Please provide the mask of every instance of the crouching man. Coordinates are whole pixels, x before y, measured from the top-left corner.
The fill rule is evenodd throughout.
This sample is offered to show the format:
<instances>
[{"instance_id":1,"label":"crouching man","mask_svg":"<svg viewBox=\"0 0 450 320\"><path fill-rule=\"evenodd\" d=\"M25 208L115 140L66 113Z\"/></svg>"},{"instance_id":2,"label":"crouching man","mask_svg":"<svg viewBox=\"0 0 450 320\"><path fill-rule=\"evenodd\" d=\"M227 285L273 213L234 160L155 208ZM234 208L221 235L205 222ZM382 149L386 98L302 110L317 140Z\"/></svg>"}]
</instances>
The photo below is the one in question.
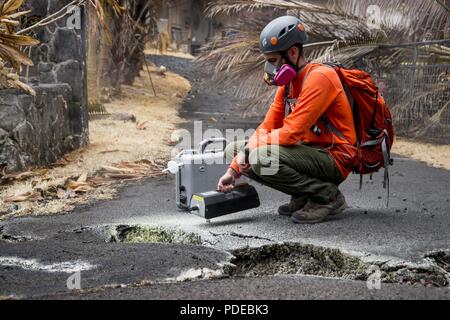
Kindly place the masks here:
<instances>
[{"instance_id":1,"label":"crouching man","mask_svg":"<svg viewBox=\"0 0 450 320\"><path fill-rule=\"evenodd\" d=\"M337 187L350 175L356 156L356 134L351 106L338 75L333 69L323 65L307 63L302 46L307 42L307 36L302 23L298 18L291 16L284 16L274 20L265 27L261 34L260 48L265 58L265 82L279 87L274 100L265 118L249 141L240 141L230 144L226 150L227 158L231 163L230 167L218 183L218 190L227 192L232 189L235 181L242 175L291 196L290 203L279 208L279 213L284 216L290 216L294 223L305 224L320 223L328 217L340 214L347 208L345 198Z\"/></svg>"}]
</instances>

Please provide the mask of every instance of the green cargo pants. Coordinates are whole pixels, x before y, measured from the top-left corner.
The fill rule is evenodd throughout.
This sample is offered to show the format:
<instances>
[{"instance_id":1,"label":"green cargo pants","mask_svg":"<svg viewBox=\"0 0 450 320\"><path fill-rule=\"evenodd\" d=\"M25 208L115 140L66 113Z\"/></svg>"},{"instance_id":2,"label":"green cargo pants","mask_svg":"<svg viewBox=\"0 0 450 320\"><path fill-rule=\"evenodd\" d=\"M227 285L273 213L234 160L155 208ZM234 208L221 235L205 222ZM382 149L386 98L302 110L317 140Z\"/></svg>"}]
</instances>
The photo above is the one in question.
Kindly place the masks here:
<instances>
[{"instance_id":1,"label":"green cargo pants","mask_svg":"<svg viewBox=\"0 0 450 320\"><path fill-rule=\"evenodd\" d=\"M250 153L249 159L252 169L244 175L255 181L289 195L296 197L307 195L313 202L321 204L326 204L335 199L338 191L338 187L343 181L342 177L339 170L330 154L325 150L304 145L297 145L290 147L278 146L272 146L268 145L257 149ZM228 145L225 151L227 163L231 163L234 157L245 147L246 141L237 141Z\"/></svg>"}]
</instances>

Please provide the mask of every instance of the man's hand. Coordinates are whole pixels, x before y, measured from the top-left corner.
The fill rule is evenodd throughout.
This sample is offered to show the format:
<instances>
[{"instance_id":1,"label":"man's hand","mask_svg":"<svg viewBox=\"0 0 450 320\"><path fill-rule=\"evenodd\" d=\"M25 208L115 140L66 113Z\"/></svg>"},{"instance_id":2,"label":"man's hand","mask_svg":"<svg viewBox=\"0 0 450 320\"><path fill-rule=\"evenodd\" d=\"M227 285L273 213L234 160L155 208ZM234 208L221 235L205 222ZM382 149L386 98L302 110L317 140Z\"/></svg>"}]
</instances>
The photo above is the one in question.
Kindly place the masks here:
<instances>
[{"instance_id":1,"label":"man's hand","mask_svg":"<svg viewBox=\"0 0 450 320\"><path fill-rule=\"evenodd\" d=\"M233 169L229 168L223 177L219 180L217 188L218 191L227 193L228 192L232 191L233 188L238 175Z\"/></svg>"}]
</instances>

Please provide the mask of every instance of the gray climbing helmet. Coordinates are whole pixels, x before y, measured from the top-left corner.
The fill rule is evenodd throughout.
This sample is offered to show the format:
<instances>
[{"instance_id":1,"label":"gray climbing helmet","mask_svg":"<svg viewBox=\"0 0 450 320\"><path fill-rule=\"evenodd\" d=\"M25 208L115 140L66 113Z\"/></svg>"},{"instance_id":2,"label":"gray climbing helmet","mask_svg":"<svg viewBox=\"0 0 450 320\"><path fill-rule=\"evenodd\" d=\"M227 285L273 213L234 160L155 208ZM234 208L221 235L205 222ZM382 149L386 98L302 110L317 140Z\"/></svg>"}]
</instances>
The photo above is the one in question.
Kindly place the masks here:
<instances>
[{"instance_id":1,"label":"gray climbing helmet","mask_svg":"<svg viewBox=\"0 0 450 320\"><path fill-rule=\"evenodd\" d=\"M260 37L260 49L262 53L282 52L286 51L293 46L297 44L304 44L309 40L303 24L301 20L294 16L282 16L270 22L263 30Z\"/></svg>"}]
</instances>

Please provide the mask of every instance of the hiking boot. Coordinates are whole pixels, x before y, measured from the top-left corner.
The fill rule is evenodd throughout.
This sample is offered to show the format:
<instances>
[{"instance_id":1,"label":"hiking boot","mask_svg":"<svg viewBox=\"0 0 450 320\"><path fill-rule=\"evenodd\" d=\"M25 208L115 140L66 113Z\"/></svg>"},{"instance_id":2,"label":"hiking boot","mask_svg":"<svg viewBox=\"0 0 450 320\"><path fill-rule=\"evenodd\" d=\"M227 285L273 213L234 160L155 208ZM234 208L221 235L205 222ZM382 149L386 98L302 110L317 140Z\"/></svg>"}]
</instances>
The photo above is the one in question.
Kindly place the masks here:
<instances>
[{"instance_id":1,"label":"hiking boot","mask_svg":"<svg viewBox=\"0 0 450 320\"><path fill-rule=\"evenodd\" d=\"M308 202L304 208L293 213L292 216L292 221L297 224L314 224L319 223L326 219L329 216L335 216L341 213L348 207L345 198L341 192L339 191L337 195L335 200L334 200L328 204L317 204L310 200Z\"/></svg>"},{"instance_id":2,"label":"hiking boot","mask_svg":"<svg viewBox=\"0 0 450 320\"><path fill-rule=\"evenodd\" d=\"M291 200L289 204L287 204L283 205L278 208L278 212L280 215L290 217L295 212L304 208L308 201L308 197L306 196L301 196L299 197L291 197Z\"/></svg>"}]
</instances>

